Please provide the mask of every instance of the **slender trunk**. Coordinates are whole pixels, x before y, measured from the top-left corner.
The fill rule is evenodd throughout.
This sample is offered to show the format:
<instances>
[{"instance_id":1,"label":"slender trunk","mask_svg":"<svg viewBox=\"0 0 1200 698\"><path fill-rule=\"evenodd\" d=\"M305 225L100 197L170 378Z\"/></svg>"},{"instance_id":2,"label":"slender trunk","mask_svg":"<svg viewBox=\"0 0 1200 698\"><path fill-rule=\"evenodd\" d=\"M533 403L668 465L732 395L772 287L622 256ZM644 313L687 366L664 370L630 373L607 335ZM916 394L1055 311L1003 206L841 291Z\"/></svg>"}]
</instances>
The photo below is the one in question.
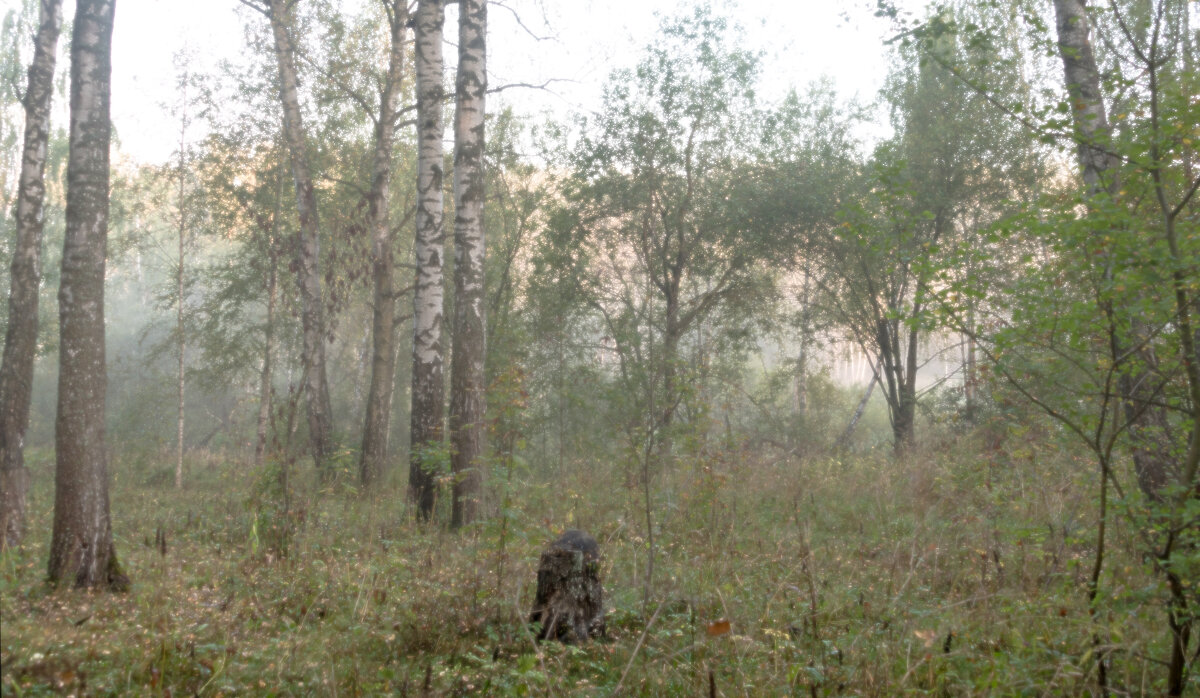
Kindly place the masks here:
<instances>
[{"instance_id":1,"label":"slender trunk","mask_svg":"<svg viewBox=\"0 0 1200 698\"><path fill-rule=\"evenodd\" d=\"M265 247L268 263L266 286L267 302L264 335L262 368L260 373L259 410L256 432L255 465L262 466L265 461L273 400L273 357L279 260L278 246L283 200L284 175L281 163L276 169L275 198L269 229Z\"/></svg>"},{"instance_id":2,"label":"slender trunk","mask_svg":"<svg viewBox=\"0 0 1200 698\"><path fill-rule=\"evenodd\" d=\"M186 139L187 117L185 110L181 125L180 134L177 190L178 204L178 263L176 271L177 311L177 410L177 454L175 474L175 489L182 489L183 483L185 415L185 371L186 341L184 327L184 282L185 254L187 227L185 199L186 155ZM185 74L183 107L186 111L186 85L187 79Z\"/></svg>"},{"instance_id":3,"label":"slender trunk","mask_svg":"<svg viewBox=\"0 0 1200 698\"><path fill-rule=\"evenodd\" d=\"M59 295L60 311L60 370L56 428L56 461L54 522L48 569L51 582L89 588L102 587L120 589L129 585L117 562L109 510L105 410L106 377L104 307L105 257L109 207L109 178L111 43L115 0L78 0L72 38L70 147L68 160L66 224Z\"/></svg>"},{"instance_id":4,"label":"slender trunk","mask_svg":"<svg viewBox=\"0 0 1200 698\"><path fill-rule=\"evenodd\" d=\"M875 387L879 380L879 375L877 373L872 375L867 387L854 412L851 419L835 443L834 450L842 450L848 447L850 439L866 408L873 393Z\"/></svg>"},{"instance_id":5,"label":"slender trunk","mask_svg":"<svg viewBox=\"0 0 1200 698\"><path fill-rule=\"evenodd\" d=\"M185 411L185 361L186 343L184 333L183 295L184 291L184 235L181 227L179 241L179 263L177 271L177 291L178 295L177 306L177 402L177 455L175 473L175 489L183 489Z\"/></svg>"},{"instance_id":6,"label":"slender trunk","mask_svg":"<svg viewBox=\"0 0 1200 698\"><path fill-rule=\"evenodd\" d=\"M395 308L393 249L394 243L389 214L390 199L389 190L392 173L392 156L396 119L402 87L405 29L407 22L407 0L392 0L388 13L391 35L388 72L381 96L381 107L377 124L370 208L374 281L373 350L371 379L366 411L362 450L361 479L366 486L382 478L387 459L390 422L396 361Z\"/></svg>"},{"instance_id":7,"label":"slender trunk","mask_svg":"<svg viewBox=\"0 0 1200 698\"><path fill-rule=\"evenodd\" d=\"M293 45L289 31L288 8L291 4L281 0L271 0L269 10L279 74L285 136L291 156L291 165L296 193L299 230L295 246L296 264L302 308L303 360L305 368L305 392L311 451L322 478L331 476L328 460L332 437L332 413L326 375L324 309L321 286L319 224L313 181L307 155L306 136L299 105L298 82Z\"/></svg>"},{"instance_id":8,"label":"slender trunk","mask_svg":"<svg viewBox=\"0 0 1200 698\"><path fill-rule=\"evenodd\" d=\"M897 378L900 385L898 410L894 421L895 449L897 454L909 453L915 444L916 383L918 364L918 348L919 330L914 327L909 329L903 373ZM913 311L914 318L919 316L920 310L919 304Z\"/></svg>"},{"instance_id":9,"label":"slender trunk","mask_svg":"<svg viewBox=\"0 0 1200 698\"><path fill-rule=\"evenodd\" d=\"M411 403L409 495L416 501L420 517L427 519L432 515L435 489L431 465L425 457L432 450L440 450L443 439L444 402L444 353L442 344L444 231L443 226L443 64L442 45L444 14L441 0L419 0L415 25L415 57L418 98L418 155L415 257L417 266L414 303Z\"/></svg>"},{"instance_id":10,"label":"slender trunk","mask_svg":"<svg viewBox=\"0 0 1200 698\"><path fill-rule=\"evenodd\" d=\"M459 61L456 83L454 191L456 208L455 229L455 290L450 419L452 442L452 471L455 475L451 525L456 528L473 522L478 517L484 437L485 389L484 383L485 337L484 275L485 246L483 220L485 188L484 172L487 0L460 0L459 35Z\"/></svg>"},{"instance_id":11,"label":"slender trunk","mask_svg":"<svg viewBox=\"0 0 1200 698\"><path fill-rule=\"evenodd\" d=\"M974 424L977 418L978 396L978 365L977 356L978 352L976 336L974 301L970 301L967 309L966 322L968 331L965 337L964 375L963 382L965 406L965 412L964 417L969 424Z\"/></svg>"},{"instance_id":12,"label":"slender trunk","mask_svg":"<svg viewBox=\"0 0 1200 698\"><path fill-rule=\"evenodd\" d=\"M25 515L28 474L23 457L24 439L29 421L34 364L37 345L38 298L41 275L41 244L43 228L44 174L47 155L56 46L61 27L61 0L42 0L32 62L28 70L28 82L24 100L25 118L24 142L16 208L16 239L11 267L8 323L0 372L0 549L21 544L25 531Z\"/></svg>"},{"instance_id":13,"label":"slender trunk","mask_svg":"<svg viewBox=\"0 0 1200 698\"><path fill-rule=\"evenodd\" d=\"M266 448L272 403L272 362L275 308L276 304L277 264L272 253L267 282L267 309L265 323L262 367L260 375L259 408L257 423L255 454L255 466L261 466L265 461Z\"/></svg>"}]
</instances>

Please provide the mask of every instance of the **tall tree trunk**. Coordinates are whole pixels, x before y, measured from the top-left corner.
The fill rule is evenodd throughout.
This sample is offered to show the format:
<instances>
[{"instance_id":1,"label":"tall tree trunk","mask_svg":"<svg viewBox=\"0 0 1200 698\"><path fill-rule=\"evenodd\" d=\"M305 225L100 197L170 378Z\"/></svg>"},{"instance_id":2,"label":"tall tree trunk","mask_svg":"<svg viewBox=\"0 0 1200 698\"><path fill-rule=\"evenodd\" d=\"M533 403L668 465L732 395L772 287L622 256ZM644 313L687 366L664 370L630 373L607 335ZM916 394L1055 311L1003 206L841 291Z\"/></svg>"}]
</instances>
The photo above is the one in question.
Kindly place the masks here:
<instances>
[{"instance_id":1,"label":"tall tree trunk","mask_svg":"<svg viewBox=\"0 0 1200 698\"><path fill-rule=\"evenodd\" d=\"M450 420L452 440L452 470L455 475L451 525L456 529L477 519L482 477L481 471L484 449L485 375L484 371L485 343L484 271L485 249L483 215L485 188L484 172L487 2L483 0L460 0L459 35L459 58L456 87L454 192L456 208L455 231L455 283Z\"/></svg>"},{"instance_id":2,"label":"tall tree trunk","mask_svg":"<svg viewBox=\"0 0 1200 698\"><path fill-rule=\"evenodd\" d=\"M288 8L292 5L284 0L270 0L267 10L273 34L280 81L280 95L283 112L285 137L291 157L291 164L296 193L299 230L295 246L296 264L302 308L303 361L305 368L305 391L311 450L319 472L323 478L331 475L328 459L332 436L332 414L326 372L324 310L321 285L319 223L313 182L307 154L306 137L300 109L294 51L289 29Z\"/></svg>"},{"instance_id":3,"label":"tall tree trunk","mask_svg":"<svg viewBox=\"0 0 1200 698\"><path fill-rule=\"evenodd\" d=\"M9 311L0 375L0 549L21 544L25 530L25 507L29 476L23 460L24 437L28 427L34 364L37 342L38 298L41 274L41 245L43 228L44 174L47 154L56 46L61 27L61 0L41 0L34 56L28 71L28 84L24 99L25 117L24 142L16 208L16 239L11 267Z\"/></svg>"},{"instance_id":4,"label":"tall tree trunk","mask_svg":"<svg viewBox=\"0 0 1200 698\"><path fill-rule=\"evenodd\" d=\"M71 49L70 146L68 161L66 223L59 294L60 312L60 370L56 428L56 484L53 530L48 569L51 582L89 588L125 588L129 582L120 571L113 541L109 508L105 414L106 374L104 308L105 257L109 207L109 178L111 43L115 0L77 0Z\"/></svg>"},{"instance_id":5,"label":"tall tree trunk","mask_svg":"<svg viewBox=\"0 0 1200 698\"><path fill-rule=\"evenodd\" d=\"M174 485L178 489L182 489L183 484L186 381L185 371L186 359L186 341L184 324L185 264L185 251L187 239L186 183L187 167L186 133L189 120L187 113L187 75L185 71L182 82L184 91L179 139L177 195L178 199L178 263L176 271L177 311L177 429L177 454Z\"/></svg>"},{"instance_id":6,"label":"tall tree trunk","mask_svg":"<svg viewBox=\"0 0 1200 698\"><path fill-rule=\"evenodd\" d=\"M388 7L391 41L387 76L381 95L381 106L377 124L372 187L370 194L370 219L375 288L374 293L372 371L366 411L362 449L361 478L365 486L377 482L383 475L387 457L396 359L394 271L393 256L394 241L389 214L390 199L389 190L392 173L392 157L396 118L402 88L405 28L407 23L407 0L391 0Z\"/></svg>"},{"instance_id":7,"label":"tall tree trunk","mask_svg":"<svg viewBox=\"0 0 1200 698\"><path fill-rule=\"evenodd\" d=\"M1163 488L1183 474L1185 489L1175 504L1181 507L1191 495L1197 455L1200 450L1200 434L1193 423L1184 472L1175 472L1177 454L1165 408L1156 402L1156 359L1149 344L1143 341L1151 332L1137 316L1130 324L1128 337L1122 336L1114 303L1098 294L1097 301L1109 326L1110 360L1124 361L1118 381L1139 486L1151 501L1164 502ZM1078 156L1089 199L1120 196L1120 160L1106 151L1110 130L1099 86L1099 75L1091 45L1085 0L1054 0L1059 44L1079 148ZM1157 556L1171 595L1166 619L1171 636L1171 655L1167 665L1167 696L1181 696L1187 684L1188 649L1193 615L1179 570L1172 567L1176 533L1171 530ZM1193 363L1196 353L1190 342L1190 316L1184 280L1178 271L1173 276L1180 342L1185 358L1184 367L1193 401L1200 395L1200 378ZM1166 202L1158 170L1152 171L1158 200L1163 211L1166 239L1175 262L1180 262L1178 245L1174 233L1174 216ZM1157 122L1157 46L1151 48L1145 66L1149 75L1152 118ZM1110 257L1094 261L1103 268L1106 284L1114 278L1113 261ZM1090 601L1097 597L1097 581L1103 559L1098 557L1089 589ZM1100 689L1106 690L1103 655L1098 657ZM1134 351L1135 366L1125 356L1128 344L1145 347ZM1150 158L1154 168L1159 167L1157 145L1151 145Z\"/></svg>"},{"instance_id":8,"label":"tall tree trunk","mask_svg":"<svg viewBox=\"0 0 1200 698\"><path fill-rule=\"evenodd\" d=\"M1060 53L1063 61L1065 81L1070 98L1076 135L1079 143L1077 155L1089 198L1117 195L1121 186L1118 157L1108 151L1110 127L1100 89L1099 74L1090 40L1090 27L1085 0L1054 0ZM1128 423L1135 469L1140 489L1150 498L1159 500L1163 488L1171 481L1172 467L1168 434L1169 421L1163 407L1154 404L1155 382L1152 376L1156 361L1151 350L1135 351L1137 366L1130 366L1127 358L1118 381L1125 417ZM1130 328L1130 338L1119 336L1118 322L1111 301L1099 300L1112 328L1111 352L1114 359L1125 356L1127 343L1138 343L1147 330L1136 318ZM1097 261L1103 265L1106 279L1113 276L1111 260Z\"/></svg>"},{"instance_id":9,"label":"tall tree trunk","mask_svg":"<svg viewBox=\"0 0 1200 698\"><path fill-rule=\"evenodd\" d=\"M419 0L415 25L415 55L418 97L418 156L415 258L417 266L414 300L414 331L412 367L409 494L416 502L421 518L429 519L434 503L434 480L423 455L442 445L444 413L444 350L442 345L444 232L443 225L443 63L442 46L444 11L441 0Z\"/></svg>"}]
</instances>

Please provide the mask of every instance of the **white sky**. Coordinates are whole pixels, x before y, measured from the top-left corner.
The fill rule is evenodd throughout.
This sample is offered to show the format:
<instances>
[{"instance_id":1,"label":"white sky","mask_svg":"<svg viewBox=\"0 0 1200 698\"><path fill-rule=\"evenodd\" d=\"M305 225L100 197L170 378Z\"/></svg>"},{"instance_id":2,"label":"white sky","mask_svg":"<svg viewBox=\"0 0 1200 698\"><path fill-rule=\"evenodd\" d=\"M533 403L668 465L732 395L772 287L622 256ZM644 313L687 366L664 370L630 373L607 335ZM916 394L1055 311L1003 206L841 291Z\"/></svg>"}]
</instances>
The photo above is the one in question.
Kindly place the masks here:
<instances>
[{"instance_id":1,"label":"white sky","mask_svg":"<svg viewBox=\"0 0 1200 698\"><path fill-rule=\"evenodd\" d=\"M489 9L489 66L491 86L509 83L540 84L553 78L552 93L514 89L488 99L492 105L509 104L522 113L550 112L563 117L572 110L596 107L603 83L612 69L637 64L642 47L653 40L661 15L673 15L681 6L678 0L505 0L504 6L493 3ZM186 42L196 49L201 64L215 65L220 58L236 56L245 50L238 0L117 0L114 36L113 77L113 118L124 153L141 162L165 160L173 148L174 126L163 105L173 100L173 56ZM765 52L760 93L768 100L781 96L791 85L801 88L824 74L834 79L840 94L871 99L886 75L886 50L881 43L889 27L872 15L873 0L742 0L726 13L745 29L746 40ZM532 33L549 38L539 41L529 35L506 7L512 7ZM453 8L447 21L447 39L454 40ZM450 48L446 51L448 67L453 64Z\"/></svg>"}]
</instances>

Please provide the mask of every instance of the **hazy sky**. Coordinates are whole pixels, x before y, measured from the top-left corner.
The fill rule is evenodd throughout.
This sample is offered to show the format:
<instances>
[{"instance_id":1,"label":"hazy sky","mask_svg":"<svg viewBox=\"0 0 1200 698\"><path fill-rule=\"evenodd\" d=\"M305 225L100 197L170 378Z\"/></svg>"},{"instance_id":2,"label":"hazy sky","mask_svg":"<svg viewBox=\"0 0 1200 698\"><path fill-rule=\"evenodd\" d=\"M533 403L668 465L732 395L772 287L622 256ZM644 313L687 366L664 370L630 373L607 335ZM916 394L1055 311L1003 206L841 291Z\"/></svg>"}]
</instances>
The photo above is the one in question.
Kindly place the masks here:
<instances>
[{"instance_id":1,"label":"hazy sky","mask_svg":"<svg viewBox=\"0 0 1200 698\"><path fill-rule=\"evenodd\" d=\"M677 0L508 0L503 4L493 1L489 10L489 68L491 84L554 82L548 92L514 89L489 98L494 105L509 104L524 112L550 111L562 116L574 109L594 108L606 77L613 68L632 66L640 57L640 49L653 40L661 15L672 15L682 6ZM166 157L173 148L175 128L162 105L172 100L173 56L186 42L197 52L202 67L244 52L242 18L237 0L118 0L114 36L113 116L123 152L138 160L158 161ZM767 100L781 96L789 86L802 87L825 74L834 79L841 93L871 99L886 74L886 52L881 43L888 26L872 15L872 1L791 0L787 2L741 0L726 12L745 29L746 41L765 52L762 91ZM455 9L450 8L446 37L453 41ZM452 47L447 47L448 65L452 65Z\"/></svg>"}]
</instances>

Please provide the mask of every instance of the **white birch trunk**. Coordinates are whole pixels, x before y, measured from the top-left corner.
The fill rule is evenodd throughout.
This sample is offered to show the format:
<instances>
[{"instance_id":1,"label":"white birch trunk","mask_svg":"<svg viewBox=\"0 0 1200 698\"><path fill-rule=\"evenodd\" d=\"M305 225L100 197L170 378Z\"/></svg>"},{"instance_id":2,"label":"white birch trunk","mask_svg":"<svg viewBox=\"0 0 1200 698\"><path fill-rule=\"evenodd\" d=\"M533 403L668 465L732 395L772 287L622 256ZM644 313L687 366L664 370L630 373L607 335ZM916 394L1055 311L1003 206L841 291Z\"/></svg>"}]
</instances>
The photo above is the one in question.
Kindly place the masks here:
<instances>
[{"instance_id":1,"label":"white birch trunk","mask_svg":"<svg viewBox=\"0 0 1200 698\"><path fill-rule=\"evenodd\" d=\"M34 363L36 355L43 224L44 181L57 42L62 23L61 0L41 0L39 26L34 43L34 56L28 70L28 82L24 100L25 116L24 139L16 209L16 240L11 265L9 311L0 375L0 550L20 544L24 536L28 473L23 460L24 437L29 423Z\"/></svg>"},{"instance_id":2,"label":"white birch trunk","mask_svg":"<svg viewBox=\"0 0 1200 698\"><path fill-rule=\"evenodd\" d=\"M409 493L423 518L430 518L434 504L434 480L424 467L423 453L442 444L444 412L444 355L442 332L444 296L443 277L444 244L443 207L443 74L444 70L442 50L444 11L441 0L419 0L415 24L416 44L415 54L418 100L418 153L415 257L417 269L414 297L414 330L412 361L411 420Z\"/></svg>"},{"instance_id":3,"label":"white birch trunk","mask_svg":"<svg viewBox=\"0 0 1200 698\"><path fill-rule=\"evenodd\" d=\"M456 83L454 195L455 199L455 292L451 381L450 427L452 439L452 470L455 475L451 525L456 528L473 522L478 517L484 442L485 387L484 383L485 329L484 280L485 244L483 222L485 186L484 173L487 2L483 0L460 0L459 35L459 61Z\"/></svg>"},{"instance_id":4,"label":"white birch trunk","mask_svg":"<svg viewBox=\"0 0 1200 698\"><path fill-rule=\"evenodd\" d=\"M48 573L52 583L90 588L125 588L129 582L120 571L114 547L109 509L105 412L106 375L104 311L105 260L109 207L109 179L111 44L115 0L77 0L72 41L70 150L68 159L66 224L59 295L60 315L60 370L56 426L55 508Z\"/></svg>"}]
</instances>

